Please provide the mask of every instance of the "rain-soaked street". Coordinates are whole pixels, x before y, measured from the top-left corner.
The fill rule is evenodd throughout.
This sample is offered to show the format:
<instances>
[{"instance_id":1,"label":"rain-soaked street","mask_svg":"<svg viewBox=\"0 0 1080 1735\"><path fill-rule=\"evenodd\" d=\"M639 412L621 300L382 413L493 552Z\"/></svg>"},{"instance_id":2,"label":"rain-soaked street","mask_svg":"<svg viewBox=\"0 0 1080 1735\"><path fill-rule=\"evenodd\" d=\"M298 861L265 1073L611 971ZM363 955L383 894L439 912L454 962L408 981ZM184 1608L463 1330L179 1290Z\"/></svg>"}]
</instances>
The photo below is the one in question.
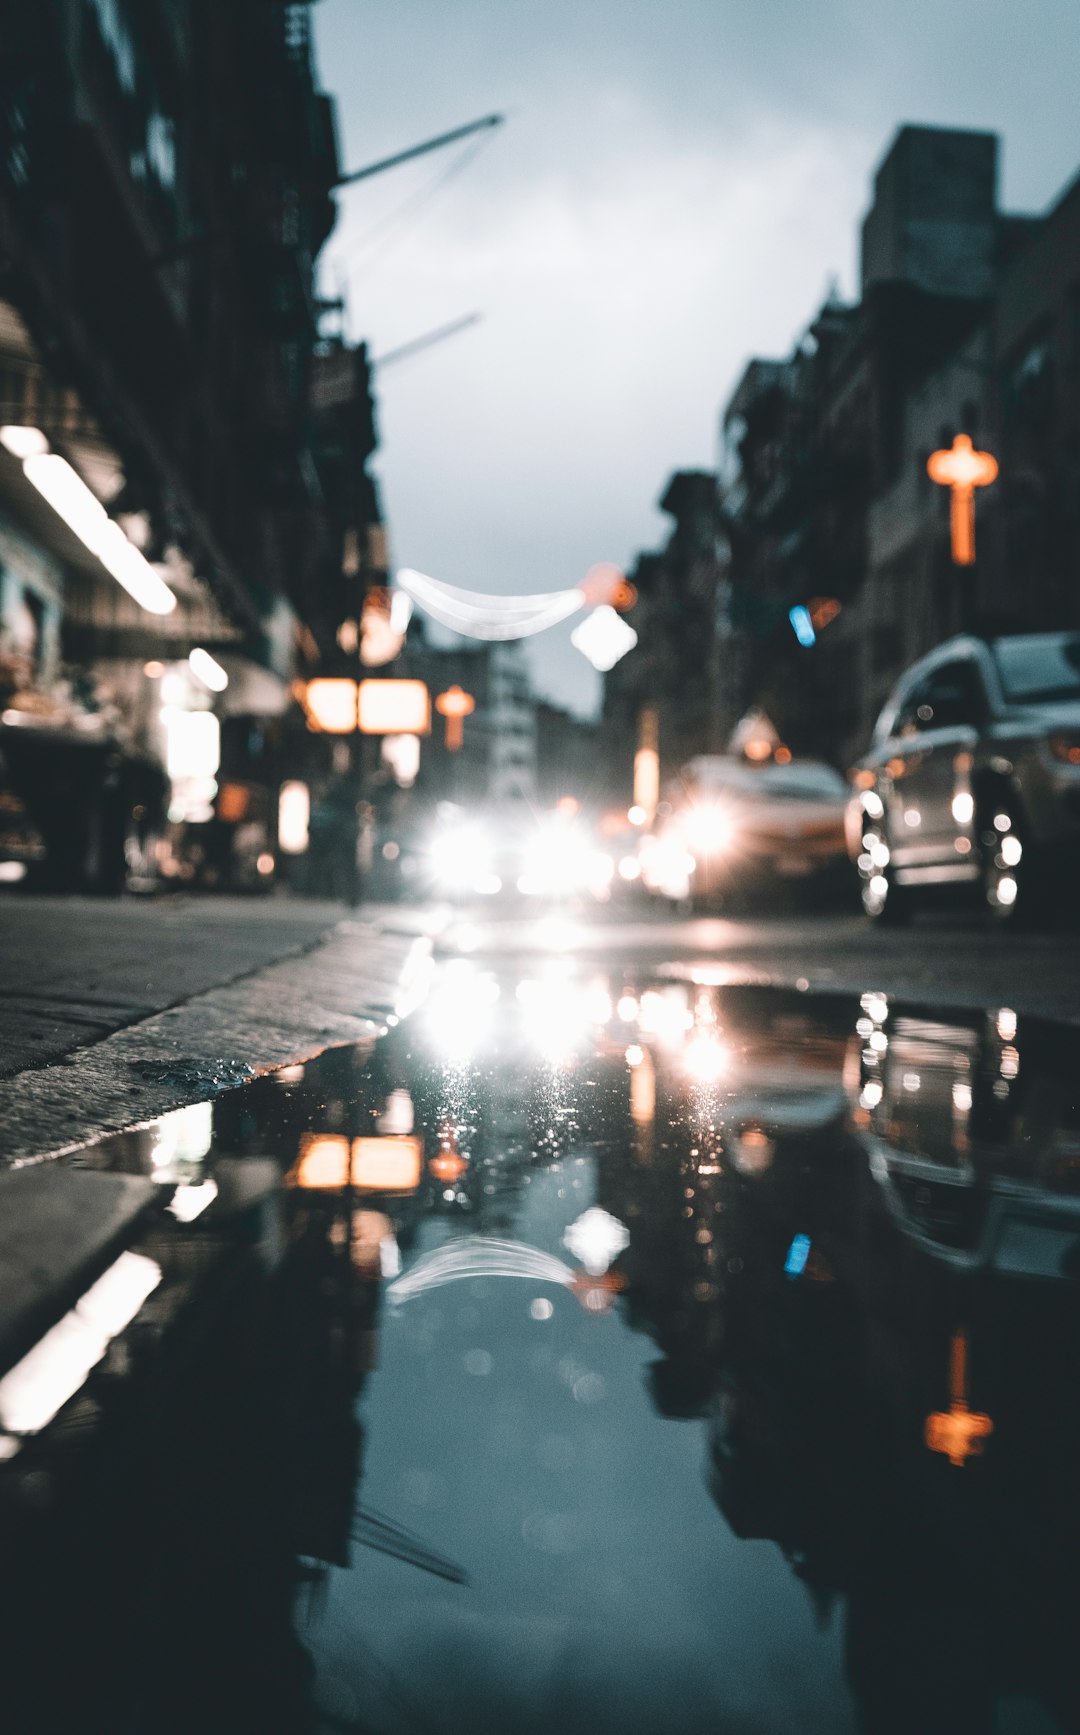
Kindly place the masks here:
<instances>
[{"instance_id":1,"label":"rain-soaked street","mask_svg":"<svg viewBox=\"0 0 1080 1735\"><path fill-rule=\"evenodd\" d=\"M1080 3L641 0L0 0L0 1735L1080 1735L1080 197Z\"/></svg>"},{"instance_id":2,"label":"rain-soaked street","mask_svg":"<svg viewBox=\"0 0 1080 1735\"><path fill-rule=\"evenodd\" d=\"M479 930L450 936L429 980L363 1042L335 1049L76 1153L64 1168L145 1179L153 1194L114 1265L0 1389L9 1598L2 1671L12 1730L139 1735L146 1731L650 1731L1038 1735L1077 1728L1076 1583L1080 1223L1079 1031L1001 1005L953 1014L868 987L827 993L733 981L715 962L628 952L621 968L537 942L487 951Z\"/></svg>"}]
</instances>

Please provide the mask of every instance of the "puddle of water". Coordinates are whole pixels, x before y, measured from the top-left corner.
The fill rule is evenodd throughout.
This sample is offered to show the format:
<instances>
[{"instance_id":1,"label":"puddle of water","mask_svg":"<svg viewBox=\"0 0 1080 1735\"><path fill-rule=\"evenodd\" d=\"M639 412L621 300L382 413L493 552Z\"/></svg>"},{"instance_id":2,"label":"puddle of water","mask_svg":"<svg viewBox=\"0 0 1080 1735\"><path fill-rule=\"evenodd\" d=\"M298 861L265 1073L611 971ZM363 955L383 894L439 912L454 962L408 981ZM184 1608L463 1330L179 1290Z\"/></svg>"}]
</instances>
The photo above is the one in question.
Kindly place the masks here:
<instances>
[{"instance_id":1,"label":"puddle of water","mask_svg":"<svg viewBox=\"0 0 1080 1735\"><path fill-rule=\"evenodd\" d=\"M381 1041L339 1050L87 1150L80 1163L154 1176L172 1204L162 1294L217 1269L215 1296L157 1375L84 1393L82 1433L60 1420L19 1452L21 1534L46 1537L44 1583L79 1587L50 1614L49 1643L73 1642L101 1727L566 1731L973 1731L1033 1735L1076 1726L1076 1590L1080 1208L1079 1035L1001 1009L948 1019L871 994L830 999L716 982L706 971L613 977L539 960L513 975L461 959L442 968L424 1005ZM242 1260L210 1257L237 1170L260 1163L288 1180ZM100 1725L68 1704L68 1733ZM160 1684L184 1654L179 1698ZM56 1494L34 1509L35 1475Z\"/></svg>"}]
</instances>

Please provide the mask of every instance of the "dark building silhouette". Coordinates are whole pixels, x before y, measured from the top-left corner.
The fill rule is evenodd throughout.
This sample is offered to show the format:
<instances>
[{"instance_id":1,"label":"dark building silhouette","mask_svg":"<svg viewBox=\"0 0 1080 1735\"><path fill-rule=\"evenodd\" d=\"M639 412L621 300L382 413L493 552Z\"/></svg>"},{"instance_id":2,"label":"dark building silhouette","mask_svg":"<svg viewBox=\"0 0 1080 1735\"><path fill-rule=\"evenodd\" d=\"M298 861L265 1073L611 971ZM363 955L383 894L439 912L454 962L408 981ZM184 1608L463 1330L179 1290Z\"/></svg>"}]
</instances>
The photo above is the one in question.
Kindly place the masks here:
<instances>
[{"instance_id":1,"label":"dark building silhouette","mask_svg":"<svg viewBox=\"0 0 1080 1735\"><path fill-rule=\"evenodd\" d=\"M339 175L333 104L319 88L312 59L309 7L280 0L145 0L57 0L36 7L6 0L0 13L0 424L36 430L67 463L170 587L177 602L170 613L152 613L135 601L28 481L18 454L0 449L0 682L15 702L56 727L94 716L119 745L173 758L161 709L264 717L285 711L295 675L331 671L341 620L357 615L364 576L385 566L374 486L365 466L376 442L366 351L320 336L326 308L317 295L314 263L336 219L332 192ZM216 696L188 680L182 665L196 645L225 661L230 687ZM176 666L171 694L161 701L161 666Z\"/></svg>"},{"instance_id":2,"label":"dark building silhouette","mask_svg":"<svg viewBox=\"0 0 1080 1735\"><path fill-rule=\"evenodd\" d=\"M597 755L599 729L596 723L576 716L548 702L541 701L536 704L536 795L540 807L550 807L565 796L584 802L591 802L603 793L604 781Z\"/></svg>"},{"instance_id":3,"label":"dark building silhouette","mask_svg":"<svg viewBox=\"0 0 1080 1735\"><path fill-rule=\"evenodd\" d=\"M1043 216L1011 216L998 207L998 137L985 132L904 125L880 165L862 230L859 298L851 304L831 291L787 357L751 359L721 412L717 475L677 473L663 499L677 524L667 549L641 556L633 575L641 599L630 617L640 644L605 680L604 716L615 788L626 794L642 710L657 710L662 768L668 773L697 753L722 751L739 716L760 704L795 751L823 756L844 768L863 750L881 704L903 667L951 633L1052 629L1077 625L1080 555L1080 181ZM926 458L961 430L999 459L1000 479L977 496L976 567L959 570L951 560L948 493L926 477ZM816 643L801 645L789 617L801 605L814 617Z\"/></svg>"},{"instance_id":4,"label":"dark building silhouette","mask_svg":"<svg viewBox=\"0 0 1080 1735\"><path fill-rule=\"evenodd\" d=\"M901 128L875 178L873 203L862 227L860 300L850 307L831 296L786 361L752 361L722 415L721 496L733 552L728 668L736 710L756 700L770 709L791 745L847 763L861 750L886 694L904 666L952 632L1026 630L1073 625L1077 542L1075 468L1077 402L1073 303L1080 292L1080 198L1075 187L1043 218L1002 214L997 201L998 139L992 134L910 126ZM962 571L951 562L947 493L928 480L925 459L962 430L1000 460L1001 480L977 499L977 567ZM799 645L788 621L789 608L823 600L842 605L809 649Z\"/></svg>"},{"instance_id":5,"label":"dark building silhouette","mask_svg":"<svg viewBox=\"0 0 1080 1735\"><path fill-rule=\"evenodd\" d=\"M717 750L736 719L727 720L723 710L719 655L727 551L718 514L716 477L708 471L684 471L672 476L658 505L674 522L663 550L641 553L629 575L639 597L625 618L638 634L638 645L605 676L602 721L613 792L628 803L631 797L631 771L642 711L653 710L658 716L660 751L665 769L673 769L695 754Z\"/></svg>"}]
</instances>

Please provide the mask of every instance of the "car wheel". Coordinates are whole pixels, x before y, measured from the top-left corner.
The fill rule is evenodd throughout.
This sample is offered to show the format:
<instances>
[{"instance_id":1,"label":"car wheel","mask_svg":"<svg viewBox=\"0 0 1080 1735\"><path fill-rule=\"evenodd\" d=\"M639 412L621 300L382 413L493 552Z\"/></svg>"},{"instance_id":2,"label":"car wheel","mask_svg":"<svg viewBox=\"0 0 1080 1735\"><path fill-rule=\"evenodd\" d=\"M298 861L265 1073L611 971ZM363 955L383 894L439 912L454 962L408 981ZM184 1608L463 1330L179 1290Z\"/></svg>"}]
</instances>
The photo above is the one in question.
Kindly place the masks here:
<instances>
[{"instance_id":1,"label":"car wheel","mask_svg":"<svg viewBox=\"0 0 1080 1735\"><path fill-rule=\"evenodd\" d=\"M996 925L1022 926L1032 920L1034 899L1031 854L1027 844L1022 812L1014 794L1005 789L988 802L980 816L978 832L981 855L980 890L982 904L990 920Z\"/></svg>"},{"instance_id":2,"label":"car wheel","mask_svg":"<svg viewBox=\"0 0 1080 1735\"><path fill-rule=\"evenodd\" d=\"M909 922L914 912L914 898L911 888L899 885L889 864L862 875L861 896L864 911L877 926L902 926Z\"/></svg>"}]
</instances>

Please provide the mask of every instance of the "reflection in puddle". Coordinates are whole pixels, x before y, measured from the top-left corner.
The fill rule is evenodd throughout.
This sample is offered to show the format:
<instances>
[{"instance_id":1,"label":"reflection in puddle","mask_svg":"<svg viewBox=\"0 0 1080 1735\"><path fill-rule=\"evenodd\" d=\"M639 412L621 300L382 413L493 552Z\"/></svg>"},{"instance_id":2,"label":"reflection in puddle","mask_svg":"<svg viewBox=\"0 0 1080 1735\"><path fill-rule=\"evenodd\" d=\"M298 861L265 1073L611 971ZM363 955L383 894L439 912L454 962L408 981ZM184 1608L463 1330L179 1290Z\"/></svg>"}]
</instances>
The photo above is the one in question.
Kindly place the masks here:
<instances>
[{"instance_id":1,"label":"reflection in puddle","mask_svg":"<svg viewBox=\"0 0 1080 1735\"><path fill-rule=\"evenodd\" d=\"M380 1042L332 1053L87 1151L83 1163L153 1176L174 1213L153 1241L164 1301L206 1283L216 1235L229 1252L191 1353L178 1347L158 1410L131 1399L112 1423L107 1382L88 1370L87 1399L125 1477L80 1470L47 1556L83 1592L69 1610L89 1649L83 1659L118 1728L563 1730L982 1731L1018 1735L1076 1727L1076 1496L1080 1142L1076 1032L1017 1017L1009 1008L946 1020L869 991L858 1000L728 986L705 969L680 979L596 977L553 955L519 979L464 960L441 971L424 1006ZM195 1611L201 1629L229 1634L165 1710L153 1671ZM236 1178L273 1164L274 1233L249 1235ZM24 1450L39 1475L73 1462L64 1413ZM94 1674L86 1655L115 1659L118 1631L136 1635L141 1663ZM122 1570L99 1565L105 1523ZM105 1487L101 1515L87 1521L88 1491Z\"/></svg>"}]
</instances>

